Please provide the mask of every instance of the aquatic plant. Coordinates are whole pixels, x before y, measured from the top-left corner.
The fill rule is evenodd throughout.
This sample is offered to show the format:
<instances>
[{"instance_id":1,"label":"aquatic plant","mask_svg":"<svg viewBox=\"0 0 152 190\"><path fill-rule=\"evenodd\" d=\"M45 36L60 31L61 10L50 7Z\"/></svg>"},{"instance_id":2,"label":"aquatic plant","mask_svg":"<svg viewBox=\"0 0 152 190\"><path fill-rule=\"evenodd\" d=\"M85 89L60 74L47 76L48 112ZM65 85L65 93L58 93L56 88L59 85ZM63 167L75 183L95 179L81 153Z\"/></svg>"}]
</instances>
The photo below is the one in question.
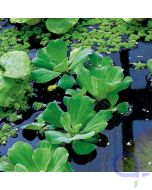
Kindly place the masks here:
<instances>
[{"instance_id":1,"label":"aquatic plant","mask_svg":"<svg viewBox=\"0 0 152 190\"><path fill-rule=\"evenodd\" d=\"M10 107L11 104L14 103L14 91L16 95L17 96L18 96L17 91L17 89L20 89L22 85L21 79L22 80L27 79L31 74L31 69L30 60L28 56L25 52L21 51L11 51L13 52L9 52L0 57L0 87L1 91L0 96L0 106L3 107Z\"/></svg>"},{"instance_id":2,"label":"aquatic plant","mask_svg":"<svg viewBox=\"0 0 152 190\"><path fill-rule=\"evenodd\" d=\"M12 137L16 137L18 129L9 125L10 124L4 124L0 129L0 145L5 145L6 144L9 137L11 136Z\"/></svg>"},{"instance_id":3,"label":"aquatic plant","mask_svg":"<svg viewBox=\"0 0 152 190\"><path fill-rule=\"evenodd\" d=\"M50 18L46 19L46 28L51 32L57 34L62 34L67 32L77 23L79 19L77 18ZM10 22L14 24L15 23L23 24L25 23L29 25L34 25L39 23L42 19L38 18L10 18Z\"/></svg>"},{"instance_id":4,"label":"aquatic plant","mask_svg":"<svg viewBox=\"0 0 152 190\"><path fill-rule=\"evenodd\" d=\"M25 52L21 51L12 51L7 53L0 57L0 90L1 88L0 97L0 117L4 117L9 116L18 110L24 110L24 111L28 108L28 104L27 102L28 98L32 96L33 94L33 90L29 82L29 81L31 74L31 67L30 60L28 56Z\"/></svg>"},{"instance_id":5,"label":"aquatic plant","mask_svg":"<svg viewBox=\"0 0 152 190\"><path fill-rule=\"evenodd\" d=\"M46 27L42 24L40 25L33 26L25 25L21 26L23 27L17 28L2 28L0 34L1 47L0 50L0 56L1 56L5 53L16 50L19 51L24 51L27 53L29 53L29 49L33 48L30 46L37 44L37 42L40 46L44 47L49 41L51 34L50 32L44 32L44 28ZM34 42L31 42L32 41Z\"/></svg>"},{"instance_id":6,"label":"aquatic plant","mask_svg":"<svg viewBox=\"0 0 152 190\"><path fill-rule=\"evenodd\" d=\"M68 158L69 154L65 148L61 147L55 148L57 147L50 144L50 143L45 141L41 141L38 145L37 149L33 150L32 146L30 144L23 142L19 141L13 145L13 147L8 150L7 157L2 157L0 160L0 171L9 172L63 172L72 171L72 169L69 163L68 162Z\"/></svg>"},{"instance_id":7,"label":"aquatic plant","mask_svg":"<svg viewBox=\"0 0 152 190\"><path fill-rule=\"evenodd\" d=\"M33 25L37 24L42 20L39 18L10 18L10 22L14 24L14 23L18 23L22 24L25 23L29 25Z\"/></svg>"},{"instance_id":8,"label":"aquatic plant","mask_svg":"<svg viewBox=\"0 0 152 190\"><path fill-rule=\"evenodd\" d=\"M60 37L63 40L72 48L70 49L78 48L82 46L84 47L91 48L99 53L106 53L108 54L112 52L118 52L124 49L130 49L136 47L136 46L138 42L142 37L142 40L148 42L152 41L152 30L151 32L152 24L152 19L147 19L147 24L143 25L139 22L135 22L134 24L129 24L125 22L122 18L94 18L92 19L83 19L77 23L77 24L74 28L74 30L70 30L70 31Z\"/></svg>"},{"instance_id":9,"label":"aquatic plant","mask_svg":"<svg viewBox=\"0 0 152 190\"><path fill-rule=\"evenodd\" d=\"M106 127L108 123L107 122L112 116L112 111L108 110L102 110L97 113L94 111L94 107L93 100L86 96L72 96L68 102L67 107L67 112L63 112L63 111L58 105L56 102L51 102L47 107L43 113L43 117L44 121L52 125L53 130L49 130L45 132L46 138L50 143L59 145L60 144L72 143L72 147L74 151L78 154L88 154L95 150L96 149L96 145L95 144L99 139L99 138L98 134L102 132Z\"/></svg>"},{"instance_id":10,"label":"aquatic plant","mask_svg":"<svg viewBox=\"0 0 152 190\"><path fill-rule=\"evenodd\" d=\"M118 100L119 98L118 93L123 90L128 88L130 85L130 84L132 81L131 77L127 76L128 77L124 77L123 71L124 70L119 67L113 66L103 66L99 68L91 66L88 69L82 66L79 66L75 71L77 74L77 82L80 86L80 87L84 89L94 97L99 100L103 100L106 99L110 101L110 103L114 105ZM114 103L111 102L115 101L114 102Z\"/></svg>"},{"instance_id":11,"label":"aquatic plant","mask_svg":"<svg viewBox=\"0 0 152 190\"><path fill-rule=\"evenodd\" d=\"M40 83L45 83L54 79L62 75L57 85L65 89L70 88L74 85L75 81L72 75L73 70L79 65L84 63L87 58L92 52L92 50L87 48L80 48L73 50L70 54L69 58L67 57L68 49L66 43L59 39L50 41L47 47L38 50L37 53L36 57L33 61L33 63L36 67L36 68L32 73L32 79L37 82Z\"/></svg>"},{"instance_id":12,"label":"aquatic plant","mask_svg":"<svg viewBox=\"0 0 152 190\"><path fill-rule=\"evenodd\" d=\"M46 26L49 31L56 34L62 34L67 32L77 23L79 19L77 18L48 18L46 21Z\"/></svg>"}]
</instances>

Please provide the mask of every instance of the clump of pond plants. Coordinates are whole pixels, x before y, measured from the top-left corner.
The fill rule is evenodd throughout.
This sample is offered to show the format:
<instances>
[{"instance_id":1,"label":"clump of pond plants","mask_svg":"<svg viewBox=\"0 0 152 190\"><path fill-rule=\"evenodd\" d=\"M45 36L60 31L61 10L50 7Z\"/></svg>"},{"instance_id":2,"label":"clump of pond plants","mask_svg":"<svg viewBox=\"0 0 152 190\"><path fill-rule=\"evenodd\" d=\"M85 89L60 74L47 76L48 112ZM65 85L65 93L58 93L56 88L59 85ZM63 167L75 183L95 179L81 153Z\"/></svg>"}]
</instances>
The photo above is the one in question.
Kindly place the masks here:
<instances>
[{"instance_id":1,"label":"clump of pond plants","mask_svg":"<svg viewBox=\"0 0 152 190\"><path fill-rule=\"evenodd\" d=\"M125 21L121 18L97 18L93 19L83 19L75 26L73 30L71 30L67 33L60 37L73 49L76 48L83 46L83 47L92 48L98 52L101 53L105 53L118 52L122 50L123 49L130 49L136 47L136 46L140 40L147 42L151 42L152 40L152 19L147 19L146 18L145 23L137 21L139 19L134 19L133 22L129 23Z\"/></svg>"},{"instance_id":2,"label":"clump of pond plants","mask_svg":"<svg viewBox=\"0 0 152 190\"><path fill-rule=\"evenodd\" d=\"M103 56L96 52L91 48L94 43L98 44L97 52L119 51L123 47L128 48L133 47L138 39L147 31L145 29L142 34L137 32L137 27L143 28L140 22L129 27L127 23L122 19L78 19L74 18L60 19L45 19L23 18L21 19L15 18L10 20L11 23L15 23L17 28L30 27L37 27L38 31L26 33L25 37L28 44L34 33L36 38L43 39L41 35L43 35L39 29L41 25L45 26L51 33L42 45L36 52L36 56L32 61L32 67L29 57L25 51L10 51L6 53L3 52L0 58L0 113L11 113L12 121L15 117L14 113L28 110L28 100L33 94L33 90L31 82L37 85L46 85L51 94L57 88L63 91L62 101L50 101L47 105L39 100L30 105L35 111L45 108L39 115L34 122L28 124L21 127L24 130L35 131L44 135L45 140L41 140L35 150L30 144L20 141L15 143L8 151L7 155L0 158L0 171L27 172L62 172L73 171L68 160L70 151L80 156L89 154L96 150L98 143L101 139L101 135L108 125L108 122L112 119L115 112L118 114L124 114L128 113L129 106L127 102L120 102L119 97L119 93L129 87L132 81L131 77L124 75L122 67L114 66L112 59L107 56ZM0 129L5 137L13 136L12 130L7 124ZM120 38L123 35L127 35L128 42L122 42ZM99 103L107 104L106 106L97 108ZM88 34L89 26L94 26ZM78 43L70 44L74 40L78 40ZM151 61L147 64L151 70ZM115 33L115 37L111 38ZM49 38L53 35L53 39ZM29 47L24 49L29 50Z\"/></svg>"},{"instance_id":3,"label":"clump of pond plants","mask_svg":"<svg viewBox=\"0 0 152 190\"><path fill-rule=\"evenodd\" d=\"M52 145L48 142L44 141L41 141L38 145L37 149L33 150L32 146L29 144L24 142L18 141L18 142L14 144L12 148L9 149L7 157L2 157L0 161L0 171L11 172L63 172L72 171L72 169L68 161L68 157L69 155L66 149L62 147L57 147Z\"/></svg>"},{"instance_id":4,"label":"clump of pond plants","mask_svg":"<svg viewBox=\"0 0 152 190\"><path fill-rule=\"evenodd\" d=\"M30 96L32 96L33 92L32 88L29 83L31 75L31 63L29 58L27 54L23 51L13 51L6 53L0 57L0 91L1 89L0 98L0 115L1 117L5 117L5 112L7 112L6 115L7 117L7 114L12 112L12 113L19 110L24 111L28 108L28 104L27 101Z\"/></svg>"},{"instance_id":5,"label":"clump of pond plants","mask_svg":"<svg viewBox=\"0 0 152 190\"><path fill-rule=\"evenodd\" d=\"M42 21L46 23L46 28L51 32L57 34L62 34L67 32L77 23L79 19L77 18L49 18L47 19L43 19L44 20ZM37 18L12 18L11 17L10 22L14 24L17 23L22 24L26 23L28 25L35 25L39 23L42 19Z\"/></svg>"},{"instance_id":6,"label":"clump of pond plants","mask_svg":"<svg viewBox=\"0 0 152 190\"><path fill-rule=\"evenodd\" d=\"M12 125L7 124L3 124L1 128L0 129L0 145L5 145L6 144L9 137L16 137L18 129L14 127L10 126Z\"/></svg>"}]
</instances>

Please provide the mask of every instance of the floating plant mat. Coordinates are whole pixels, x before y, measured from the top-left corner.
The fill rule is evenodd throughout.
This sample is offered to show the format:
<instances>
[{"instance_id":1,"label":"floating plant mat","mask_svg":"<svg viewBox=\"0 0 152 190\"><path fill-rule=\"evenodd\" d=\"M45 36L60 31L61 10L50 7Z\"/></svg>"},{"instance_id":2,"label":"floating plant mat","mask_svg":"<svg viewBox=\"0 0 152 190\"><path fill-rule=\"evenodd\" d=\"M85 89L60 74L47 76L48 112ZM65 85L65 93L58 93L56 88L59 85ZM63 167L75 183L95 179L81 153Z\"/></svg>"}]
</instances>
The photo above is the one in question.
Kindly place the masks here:
<instances>
[{"instance_id":1,"label":"floating plant mat","mask_svg":"<svg viewBox=\"0 0 152 190\"><path fill-rule=\"evenodd\" d=\"M138 142L142 136L146 142L146 136L143 135L149 130L151 133L152 123L152 88L151 79L148 75L148 71L145 69L138 71L136 71L130 63L141 61L146 63L148 59L152 57L152 43L139 42L134 49L128 50L121 50L121 52L115 52L108 55L112 57L115 65L120 66L125 69L124 70L125 75L129 75L133 78L133 82L130 89L124 91L120 93L120 101L128 101L132 106L132 111L126 116L121 116L115 115L104 132L101 136L101 140L98 144L97 150L86 156L77 156L67 145L70 155L69 160L71 163L74 171L88 172L89 171L109 172L116 171L135 171L135 164L134 159L130 160L133 156L133 153L140 147ZM13 127L17 127L19 129L17 138L10 137L6 145L4 146L0 145L0 155L5 155L10 147L16 142L20 140L30 143L36 149L39 140L44 138L43 134L38 134L35 132L22 130L20 127L27 124L32 123L39 114L43 109L37 112L32 108L23 114L23 118L14 124L13 123ZM45 104L49 103L50 101L57 100L64 109L62 102L62 98L64 95L64 91L58 88L50 92L48 91L48 87L50 83L44 84L33 84L36 94L37 95L28 101L31 106L34 101L41 102ZM35 56L36 49L42 46L38 47L31 44L32 48L28 51L31 59ZM3 126L3 120L0 125ZM53 80L50 84L54 84ZM104 52L103 55L106 55ZM34 41L30 42L34 43Z\"/></svg>"}]
</instances>

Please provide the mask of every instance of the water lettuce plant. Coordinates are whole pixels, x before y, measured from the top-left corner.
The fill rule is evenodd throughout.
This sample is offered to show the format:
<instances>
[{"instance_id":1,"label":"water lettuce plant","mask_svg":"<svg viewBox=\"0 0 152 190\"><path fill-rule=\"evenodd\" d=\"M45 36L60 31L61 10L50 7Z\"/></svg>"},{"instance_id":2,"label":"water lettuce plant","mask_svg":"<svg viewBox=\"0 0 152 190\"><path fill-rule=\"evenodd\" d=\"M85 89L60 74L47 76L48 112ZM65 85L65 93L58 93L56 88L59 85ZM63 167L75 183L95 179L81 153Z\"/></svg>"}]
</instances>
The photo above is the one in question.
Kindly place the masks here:
<instances>
[{"instance_id":1,"label":"water lettuce plant","mask_svg":"<svg viewBox=\"0 0 152 190\"><path fill-rule=\"evenodd\" d=\"M84 63L88 57L92 52L92 50L87 48L82 48L74 49L70 54L69 58L67 57L68 49L68 48L65 42L59 39L50 41L47 47L38 50L37 53L36 57L33 61L33 65L34 64L36 68L32 73L32 79L37 82L40 83L45 83L50 81L60 76L61 76L61 78L58 83L58 86L65 89L70 88L74 85L75 81L73 75L72 77L73 71L78 65L79 65Z\"/></svg>"},{"instance_id":2,"label":"water lettuce plant","mask_svg":"<svg viewBox=\"0 0 152 190\"><path fill-rule=\"evenodd\" d=\"M15 98L19 96L18 92L19 93L23 83L22 81L30 77L31 73L31 69L30 60L28 56L25 52L21 51L11 51L13 52L9 52L0 57L0 91L1 89L0 98L0 106L3 107L8 107L13 103L15 103Z\"/></svg>"},{"instance_id":3,"label":"water lettuce plant","mask_svg":"<svg viewBox=\"0 0 152 190\"><path fill-rule=\"evenodd\" d=\"M75 71L77 74L77 82L80 86L80 87L84 89L95 98L98 100L102 100L107 99L111 102L111 101L115 101L115 104L118 100L118 93L123 90L128 88L130 84L132 81L131 77L127 76L128 77L124 77L123 71L124 70L119 67L113 66L103 66L99 68L91 66L88 69L83 66L79 66Z\"/></svg>"},{"instance_id":4,"label":"water lettuce plant","mask_svg":"<svg viewBox=\"0 0 152 190\"><path fill-rule=\"evenodd\" d=\"M63 144L72 143L72 147L74 151L78 154L88 154L95 150L96 149L96 145L95 144L99 139L99 133L103 132L103 131L106 127L108 123L107 122L112 116L112 111L108 110L102 110L97 113L94 110L94 100L93 100L86 96L81 96L77 95L79 96L74 96L70 98L67 104L67 111L65 112L61 109L57 103L58 102L51 102L48 106L43 113L43 118L47 123L51 124L54 129L45 132L46 138L51 144L55 144L58 145Z\"/></svg>"},{"instance_id":5,"label":"water lettuce plant","mask_svg":"<svg viewBox=\"0 0 152 190\"><path fill-rule=\"evenodd\" d=\"M68 161L68 157L69 155L66 149L62 147L57 147L50 144L49 142L45 141L41 141L38 145L37 149L33 150L32 146L29 143L19 141L13 145L13 147L8 150L7 157L2 157L0 160L0 171L9 172L63 172L72 171L72 169Z\"/></svg>"}]
</instances>

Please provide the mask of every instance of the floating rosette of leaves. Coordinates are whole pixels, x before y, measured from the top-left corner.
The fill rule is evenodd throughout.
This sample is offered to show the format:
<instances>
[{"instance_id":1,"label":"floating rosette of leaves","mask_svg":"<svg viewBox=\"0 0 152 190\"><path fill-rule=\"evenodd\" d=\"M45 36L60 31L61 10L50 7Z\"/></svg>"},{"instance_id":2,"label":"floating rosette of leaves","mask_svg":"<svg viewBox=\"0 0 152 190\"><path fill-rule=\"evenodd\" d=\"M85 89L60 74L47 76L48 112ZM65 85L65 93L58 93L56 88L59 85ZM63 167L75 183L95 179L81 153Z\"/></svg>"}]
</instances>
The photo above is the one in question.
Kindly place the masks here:
<instances>
[{"instance_id":1,"label":"floating rosette of leaves","mask_svg":"<svg viewBox=\"0 0 152 190\"><path fill-rule=\"evenodd\" d=\"M112 111L108 110L103 111L99 111L97 114L94 110L94 100L93 100L86 96L74 96L69 99L69 100L67 104L67 112L65 112L60 108L56 102L51 102L43 113L43 118L47 123L51 124L54 129L45 132L46 139L52 144L60 145L61 144L67 144L72 143L72 147L75 152L80 155L86 154L90 153L96 149L96 145L94 145L98 142L99 138L99 133L103 132L107 125L107 121L112 117Z\"/></svg>"},{"instance_id":2,"label":"floating rosette of leaves","mask_svg":"<svg viewBox=\"0 0 152 190\"><path fill-rule=\"evenodd\" d=\"M42 20L39 18L10 18L10 22L14 24L16 23L23 24L25 23L29 25L33 25L37 24Z\"/></svg>"},{"instance_id":3,"label":"floating rosette of leaves","mask_svg":"<svg viewBox=\"0 0 152 190\"><path fill-rule=\"evenodd\" d=\"M131 77L127 76L128 77L124 77L123 71L124 70L119 67L113 66L107 65L109 66L105 66L97 67L91 66L87 68L86 68L82 66L78 67L75 71L77 74L77 82L80 86L80 87L84 89L94 97L98 100L102 100L106 99L110 101L111 105L115 105L117 102L119 98L118 93L123 90L128 88L130 85L130 84L132 81Z\"/></svg>"},{"instance_id":4,"label":"floating rosette of leaves","mask_svg":"<svg viewBox=\"0 0 152 190\"><path fill-rule=\"evenodd\" d=\"M79 19L77 18L50 18L46 20L46 26L49 31L56 34L62 34L67 32L77 23Z\"/></svg>"},{"instance_id":5,"label":"floating rosette of leaves","mask_svg":"<svg viewBox=\"0 0 152 190\"><path fill-rule=\"evenodd\" d=\"M42 141L38 144L38 148L34 150L30 144L23 142L19 141L13 145L13 147L8 150L7 157L2 157L0 160L0 171L9 172L63 172L72 171L72 169L68 161L68 157L69 155L66 149L62 147L55 148L57 147L53 145L46 141Z\"/></svg>"},{"instance_id":6,"label":"floating rosette of leaves","mask_svg":"<svg viewBox=\"0 0 152 190\"><path fill-rule=\"evenodd\" d=\"M25 52L21 51L13 51L6 53L0 57L0 106L3 107L10 107L10 106L15 100L19 95L18 93L19 93L22 87L23 82L21 81L25 80L30 77L31 73L31 69L30 60L28 56Z\"/></svg>"},{"instance_id":7,"label":"floating rosette of leaves","mask_svg":"<svg viewBox=\"0 0 152 190\"><path fill-rule=\"evenodd\" d=\"M88 57L92 52L92 50L87 48L82 48L74 49L71 53L69 58L67 57L68 49L68 48L65 42L59 39L55 40L53 40L44 48L38 50L36 58L33 60L33 64L34 64L36 68L32 73L32 79L38 83L45 83L50 81L60 76L61 76L60 80L58 82L58 86L64 89L66 89L70 88L74 85L75 81L73 74L74 69L79 65L84 63Z\"/></svg>"}]
</instances>

